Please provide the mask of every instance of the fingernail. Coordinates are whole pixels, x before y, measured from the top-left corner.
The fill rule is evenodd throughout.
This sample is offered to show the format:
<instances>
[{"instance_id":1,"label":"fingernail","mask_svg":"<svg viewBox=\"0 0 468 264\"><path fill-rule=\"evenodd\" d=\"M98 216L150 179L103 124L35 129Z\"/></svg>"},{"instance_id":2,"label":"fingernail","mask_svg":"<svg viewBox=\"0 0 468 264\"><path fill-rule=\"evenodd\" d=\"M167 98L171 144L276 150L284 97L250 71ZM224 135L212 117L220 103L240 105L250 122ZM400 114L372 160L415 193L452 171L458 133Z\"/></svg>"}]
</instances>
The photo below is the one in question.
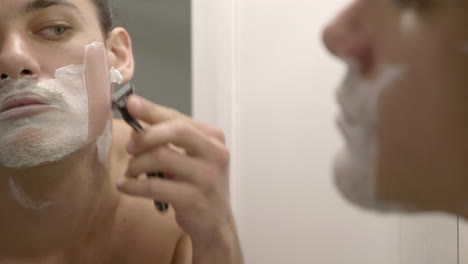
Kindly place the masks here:
<instances>
[{"instance_id":1,"label":"fingernail","mask_svg":"<svg viewBox=\"0 0 468 264\"><path fill-rule=\"evenodd\" d=\"M122 187L124 185L125 179L123 178L116 181L117 188L118 187Z\"/></svg>"}]
</instances>

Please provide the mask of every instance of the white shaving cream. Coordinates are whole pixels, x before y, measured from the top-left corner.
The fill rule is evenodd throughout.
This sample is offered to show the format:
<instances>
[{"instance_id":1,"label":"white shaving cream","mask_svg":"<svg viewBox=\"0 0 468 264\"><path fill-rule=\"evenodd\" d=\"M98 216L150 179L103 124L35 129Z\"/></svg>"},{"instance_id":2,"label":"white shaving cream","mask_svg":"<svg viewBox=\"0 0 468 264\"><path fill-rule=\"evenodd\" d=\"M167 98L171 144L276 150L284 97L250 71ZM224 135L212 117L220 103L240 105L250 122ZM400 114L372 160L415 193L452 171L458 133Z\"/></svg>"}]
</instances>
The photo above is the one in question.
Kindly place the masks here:
<instances>
[{"instance_id":1,"label":"white shaving cream","mask_svg":"<svg viewBox=\"0 0 468 264\"><path fill-rule=\"evenodd\" d=\"M5 107L9 102L20 103L29 100L38 101L44 105L38 106L31 106L44 112L20 118L11 119L11 116L17 114L15 109L0 113L0 159L0 165L11 168L28 168L47 163L58 161L82 148L89 143L88 128L89 124L88 101L88 93L83 78L85 64L65 66L56 70L54 79L36 81L34 76L17 80L10 78L0 81L0 107ZM109 75L112 82L123 80L121 74L113 68ZM99 151L102 155L108 148L107 143L112 139L101 139L103 150ZM103 132L109 137L109 128Z\"/></svg>"},{"instance_id":2,"label":"white shaving cream","mask_svg":"<svg viewBox=\"0 0 468 264\"><path fill-rule=\"evenodd\" d=\"M27 103L29 99L44 104L42 113L22 118L10 119L17 114L14 109L10 111L3 111L0 115L0 162L3 166L13 168L29 168L42 164L57 161L80 149L90 142L89 133L89 111L88 92L84 80L84 71L86 64L65 66L56 70L55 78L47 80L35 81L37 76L26 77L18 80L8 79L0 81L2 88L0 92L0 109L12 102L17 103ZM42 210L53 204L49 202L34 202L26 195L18 184L10 176L9 181L11 196L23 207L36 210ZM111 147L112 138L111 123L108 121L103 133L96 139L98 155L101 163L106 164ZM109 73L110 83L121 83L123 79L122 75L112 67ZM91 46L104 49L104 45L100 43L93 43L85 47L85 54Z\"/></svg>"},{"instance_id":3,"label":"white shaving cream","mask_svg":"<svg viewBox=\"0 0 468 264\"><path fill-rule=\"evenodd\" d=\"M13 168L30 168L48 162L57 161L85 146L88 141L88 98L86 89L83 83L83 65L71 65L56 70L55 79L45 80L37 82L30 79L22 79L18 80L8 79L1 82L0 102L4 102L9 97L17 98L19 102L26 99L38 101L44 104L45 112L11 120L7 118L15 113L15 109L0 113L0 147L0 162L3 166Z\"/></svg>"},{"instance_id":4,"label":"white shaving cream","mask_svg":"<svg viewBox=\"0 0 468 264\"><path fill-rule=\"evenodd\" d=\"M358 67L354 64L350 63L349 71L345 80L338 92L337 97L342 110L342 114L338 119L338 124L342 132L345 139L345 146L335 160L334 173L336 185L345 198L358 206L370 209L385 210L389 210L393 209L404 210L403 206L378 200L376 196L376 189L378 153L379 149L378 142L377 128L378 124L377 109L379 98L383 91L393 85L396 81L400 79L404 72L404 67L391 65L386 65L382 67L378 78L372 81L362 80Z\"/></svg>"},{"instance_id":5,"label":"white shaving cream","mask_svg":"<svg viewBox=\"0 0 468 264\"><path fill-rule=\"evenodd\" d=\"M11 193L11 197L17 201L22 207L29 209L39 210L43 210L47 208L49 206L53 204L54 203L48 202L40 202L36 201L36 202L32 201L23 191L19 185L14 181L13 177L9 177L9 186Z\"/></svg>"},{"instance_id":6,"label":"white shaving cream","mask_svg":"<svg viewBox=\"0 0 468 264\"><path fill-rule=\"evenodd\" d=\"M111 125L110 122L108 122L101 136L99 136L97 140L97 144L98 156L101 163L107 165L107 163L109 155L111 149L112 139Z\"/></svg>"},{"instance_id":7,"label":"white shaving cream","mask_svg":"<svg viewBox=\"0 0 468 264\"><path fill-rule=\"evenodd\" d=\"M119 71L112 67L110 70L110 82L112 83L121 84L123 81L124 80L123 77Z\"/></svg>"},{"instance_id":8,"label":"white shaving cream","mask_svg":"<svg viewBox=\"0 0 468 264\"><path fill-rule=\"evenodd\" d=\"M103 132L98 138L97 143L96 141L97 146L98 154L101 163L107 165L108 158L111 150L112 140L112 126L110 122L108 122ZM123 77L119 71L112 67L109 73L110 82L112 83L121 84L123 81Z\"/></svg>"}]
</instances>

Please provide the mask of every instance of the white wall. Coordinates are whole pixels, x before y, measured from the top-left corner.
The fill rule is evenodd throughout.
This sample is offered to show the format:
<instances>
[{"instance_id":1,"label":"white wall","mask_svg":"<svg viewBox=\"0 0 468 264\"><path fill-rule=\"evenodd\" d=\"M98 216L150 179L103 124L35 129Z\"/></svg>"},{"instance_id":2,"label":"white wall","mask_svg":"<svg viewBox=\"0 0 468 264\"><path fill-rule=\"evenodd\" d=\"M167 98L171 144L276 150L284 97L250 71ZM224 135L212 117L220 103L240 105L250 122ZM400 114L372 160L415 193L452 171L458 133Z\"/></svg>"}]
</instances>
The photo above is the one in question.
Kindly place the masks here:
<instances>
[{"instance_id":1,"label":"white wall","mask_svg":"<svg viewBox=\"0 0 468 264\"><path fill-rule=\"evenodd\" d=\"M154 102L169 106L187 114L191 114L191 0L179 0L175 1L169 0L113 0L114 14L116 24L124 26L129 32L132 38L136 67L135 75L132 81L136 86L138 93Z\"/></svg>"},{"instance_id":2,"label":"white wall","mask_svg":"<svg viewBox=\"0 0 468 264\"><path fill-rule=\"evenodd\" d=\"M455 219L441 216L411 218L395 216L384 216L360 211L350 206L336 193L331 179L330 164L335 151L341 143L333 122L336 110L333 95L343 75L343 67L326 53L320 41L321 29L334 13L348 1L341 0L314 1L296 0L194 0L192 5L194 68L193 110L195 117L222 126L226 131L233 158L232 183L233 200L243 246L247 263L258 264L294 263L347 264L457 264L457 224Z\"/></svg>"},{"instance_id":3,"label":"white wall","mask_svg":"<svg viewBox=\"0 0 468 264\"><path fill-rule=\"evenodd\" d=\"M462 221L461 219L460 224L460 226L459 231L460 229L459 240L459 250L460 248L459 257L459 264L468 264L468 222L466 221Z\"/></svg>"}]
</instances>

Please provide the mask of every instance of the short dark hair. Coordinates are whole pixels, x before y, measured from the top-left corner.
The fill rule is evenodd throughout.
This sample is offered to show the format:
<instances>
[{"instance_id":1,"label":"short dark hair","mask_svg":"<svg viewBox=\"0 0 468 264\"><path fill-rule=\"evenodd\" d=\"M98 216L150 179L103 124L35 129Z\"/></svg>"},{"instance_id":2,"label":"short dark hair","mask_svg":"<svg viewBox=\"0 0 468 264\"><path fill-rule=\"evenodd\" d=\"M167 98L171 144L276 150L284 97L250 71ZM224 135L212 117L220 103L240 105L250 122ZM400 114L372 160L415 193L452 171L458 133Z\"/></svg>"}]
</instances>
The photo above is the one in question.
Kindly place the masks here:
<instances>
[{"instance_id":1,"label":"short dark hair","mask_svg":"<svg viewBox=\"0 0 468 264\"><path fill-rule=\"evenodd\" d=\"M100 23L101 29L105 37L109 34L112 29L114 25L111 3L109 2L112 0L92 0L92 1L95 5L97 9L97 15Z\"/></svg>"}]
</instances>

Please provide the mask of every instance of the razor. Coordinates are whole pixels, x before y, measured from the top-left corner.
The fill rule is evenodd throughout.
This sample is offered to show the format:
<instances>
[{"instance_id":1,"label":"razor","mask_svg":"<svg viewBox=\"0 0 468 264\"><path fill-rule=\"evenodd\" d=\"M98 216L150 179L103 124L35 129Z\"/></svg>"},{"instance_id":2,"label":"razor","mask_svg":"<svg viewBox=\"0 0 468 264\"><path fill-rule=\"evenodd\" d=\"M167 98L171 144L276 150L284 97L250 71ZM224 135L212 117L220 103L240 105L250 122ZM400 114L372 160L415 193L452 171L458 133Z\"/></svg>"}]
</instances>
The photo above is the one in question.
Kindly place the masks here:
<instances>
[{"instance_id":1,"label":"razor","mask_svg":"<svg viewBox=\"0 0 468 264\"><path fill-rule=\"evenodd\" d=\"M112 101L112 109L117 109L121 113L122 117L126 123L132 127L135 131L139 132L143 130L143 128L136 118L133 117L129 112L127 106L127 100L130 95L134 94L135 88L132 83L128 83L118 90L114 95ZM166 212L169 207L168 203L161 201L154 200L154 204L158 211L162 212ZM152 177L165 178L164 174L160 172L154 173L147 173L147 177Z\"/></svg>"}]
</instances>

